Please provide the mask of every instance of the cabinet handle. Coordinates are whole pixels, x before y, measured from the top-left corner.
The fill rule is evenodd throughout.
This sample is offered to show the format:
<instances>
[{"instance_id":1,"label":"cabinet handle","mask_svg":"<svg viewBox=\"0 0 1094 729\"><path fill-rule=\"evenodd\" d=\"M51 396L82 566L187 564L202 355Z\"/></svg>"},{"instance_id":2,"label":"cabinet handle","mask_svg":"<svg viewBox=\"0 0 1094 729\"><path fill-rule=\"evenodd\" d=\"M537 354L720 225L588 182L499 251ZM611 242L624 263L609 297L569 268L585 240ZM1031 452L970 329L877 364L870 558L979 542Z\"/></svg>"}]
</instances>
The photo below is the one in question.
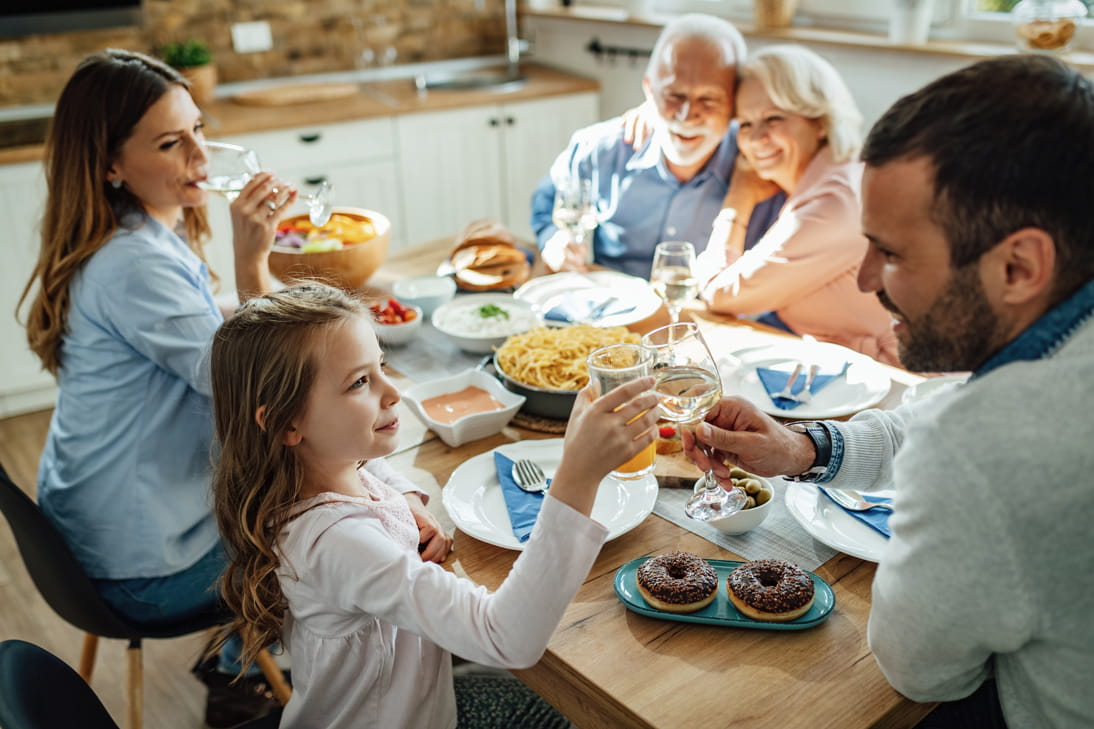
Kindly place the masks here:
<instances>
[{"instance_id":1,"label":"cabinet handle","mask_svg":"<svg viewBox=\"0 0 1094 729\"><path fill-rule=\"evenodd\" d=\"M300 134L299 137L300 142L307 144L318 142L321 138L321 133L317 132L314 133Z\"/></svg>"},{"instance_id":2,"label":"cabinet handle","mask_svg":"<svg viewBox=\"0 0 1094 729\"><path fill-rule=\"evenodd\" d=\"M500 123L498 119L496 118L491 118L488 123L490 127L498 127Z\"/></svg>"},{"instance_id":3,"label":"cabinet handle","mask_svg":"<svg viewBox=\"0 0 1094 729\"><path fill-rule=\"evenodd\" d=\"M515 125L516 121L514 117L512 116L507 116L505 121L507 125L511 126Z\"/></svg>"},{"instance_id":4,"label":"cabinet handle","mask_svg":"<svg viewBox=\"0 0 1094 729\"><path fill-rule=\"evenodd\" d=\"M305 183L310 186L316 186L321 184L327 181L328 179L326 175L322 175L315 177L307 177L303 179Z\"/></svg>"}]
</instances>

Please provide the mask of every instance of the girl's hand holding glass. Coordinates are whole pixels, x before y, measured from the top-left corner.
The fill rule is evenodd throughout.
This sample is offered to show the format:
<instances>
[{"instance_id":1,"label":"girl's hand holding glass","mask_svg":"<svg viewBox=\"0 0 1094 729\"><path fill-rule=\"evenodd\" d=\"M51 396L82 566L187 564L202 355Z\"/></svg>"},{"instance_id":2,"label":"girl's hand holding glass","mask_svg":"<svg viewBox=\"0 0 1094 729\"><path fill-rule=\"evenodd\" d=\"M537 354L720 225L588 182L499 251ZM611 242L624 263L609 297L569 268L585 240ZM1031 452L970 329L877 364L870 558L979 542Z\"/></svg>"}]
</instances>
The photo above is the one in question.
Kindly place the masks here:
<instances>
[{"instance_id":1,"label":"girl's hand holding glass","mask_svg":"<svg viewBox=\"0 0 1094 729\"><path fill-rule=\"evenodd\" d=\"M611 470L632 458L656 440L657 396L650 390L655 381L650 377L644 377L617 387L600 397L596 397L596 386L589 385L578 393L565 436L563 456L549 493L586 514L591 510L597 487ZM571 498L581 500L580 504L571 503Z\"/></svg>"}]
</instances>

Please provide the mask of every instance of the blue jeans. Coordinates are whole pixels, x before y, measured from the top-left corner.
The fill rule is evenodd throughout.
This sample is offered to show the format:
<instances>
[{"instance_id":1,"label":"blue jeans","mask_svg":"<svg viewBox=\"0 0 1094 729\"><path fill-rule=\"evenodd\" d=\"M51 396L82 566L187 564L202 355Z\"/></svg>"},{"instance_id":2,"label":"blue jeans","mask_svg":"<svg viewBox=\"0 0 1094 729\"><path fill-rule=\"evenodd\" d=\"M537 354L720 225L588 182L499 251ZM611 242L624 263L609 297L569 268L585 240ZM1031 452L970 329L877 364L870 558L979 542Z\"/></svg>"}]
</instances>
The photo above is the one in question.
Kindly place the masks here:
<instances>
[{"instance_id":1,"label":"blue jeans","mask_svg":"<svg viewBox=\"0 0 1094 729\"><path fill-rule=\"evenodd\" d=\"M230 618L227 608L220 604L217 582L226 568L227 558L222 545L218 543L189 568L168 576L151 578L111 579L98 579L92 580L97 592L112 609L128 621L141 625L152 626L177 623L215 609L219 604L225 615L225 623ZM239 672L242 643L234 634L223 647L219 659L220 671L233 674Z\"/></svg>"}]
</instances>

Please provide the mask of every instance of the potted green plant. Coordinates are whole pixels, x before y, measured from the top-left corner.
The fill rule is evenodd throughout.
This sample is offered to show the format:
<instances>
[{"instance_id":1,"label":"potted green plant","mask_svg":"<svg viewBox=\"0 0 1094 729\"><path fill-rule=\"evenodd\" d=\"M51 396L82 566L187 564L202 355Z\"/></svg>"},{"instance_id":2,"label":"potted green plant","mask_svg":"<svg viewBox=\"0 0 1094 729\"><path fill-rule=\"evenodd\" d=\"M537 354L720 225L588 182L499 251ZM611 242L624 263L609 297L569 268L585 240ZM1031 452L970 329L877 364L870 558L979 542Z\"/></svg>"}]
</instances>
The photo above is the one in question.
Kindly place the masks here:
<instances>
[{"instance_id":1,"label":"potted green plant","mask_svg":"<svg viewBox=\"0 0 1094 729\"><path fill-rule=\"evenodd\" d=\"M191 94L197 104L203 107L207 106L213 101L217 78L217 68L212 62L212 55L208 45L198 40L190 39L183 42L169 42L160 49L160 55L165 63L173 67L191 82Z\"/></svg>"}]
</instances>

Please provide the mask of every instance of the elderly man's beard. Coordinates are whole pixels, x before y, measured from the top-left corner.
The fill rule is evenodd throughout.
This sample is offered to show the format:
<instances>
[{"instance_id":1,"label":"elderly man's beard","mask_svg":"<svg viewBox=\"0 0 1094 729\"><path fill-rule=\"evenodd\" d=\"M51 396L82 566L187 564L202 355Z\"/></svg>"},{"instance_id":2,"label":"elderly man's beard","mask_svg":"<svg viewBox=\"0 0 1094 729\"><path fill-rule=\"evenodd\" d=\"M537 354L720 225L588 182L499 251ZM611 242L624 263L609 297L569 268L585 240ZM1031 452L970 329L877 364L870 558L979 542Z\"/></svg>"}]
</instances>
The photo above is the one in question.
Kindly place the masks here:
<instances>
[{"instance_id":1,"label":"elderly man's beard","mask_svg":"<svg viewBox=\"0 0 1094 729\"><path fill-rule=\"evenodd\" d=\"M722 134L715 134L710 128L703 126L692 126L676 121L666 121L662 120L655 133L655 137L665 158L671 163L682 166L689 166L705 161L716 149L724 137L724 129ZM697 140L697 142L686 144L675 135L679 135Z\"/></svg>"}]
</instances>

